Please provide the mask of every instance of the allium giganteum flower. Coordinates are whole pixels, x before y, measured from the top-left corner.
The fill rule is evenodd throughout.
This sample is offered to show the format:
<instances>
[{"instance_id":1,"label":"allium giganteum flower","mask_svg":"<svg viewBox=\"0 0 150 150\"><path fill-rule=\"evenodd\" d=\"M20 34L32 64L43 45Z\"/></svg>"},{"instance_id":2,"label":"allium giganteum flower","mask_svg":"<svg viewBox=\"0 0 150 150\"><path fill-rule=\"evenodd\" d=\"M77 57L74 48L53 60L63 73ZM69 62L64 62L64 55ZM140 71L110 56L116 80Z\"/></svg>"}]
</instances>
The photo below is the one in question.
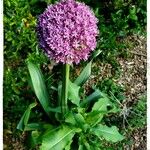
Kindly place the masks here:
<instances>
[{"instance_id":1,"label":"allium giganteum flower","mask_svg":"<svg viewBox=\"0 0 150 150\"><path fill-rule=\"evenodd\" d=\"M75 0L61 0L61 1L55 4L51 5L48 6L44 13L39 16L38 21L37 29L40 46L45 52L49 58L55 60L56 62L60 62L70 64L74 62L77 64L82 60L87 60L90 53L92 51L96 48L96 36L98 35L98 31L97 24L98 21L91 9L83 3L76 2Z\"/></svg>"}]
</instances>

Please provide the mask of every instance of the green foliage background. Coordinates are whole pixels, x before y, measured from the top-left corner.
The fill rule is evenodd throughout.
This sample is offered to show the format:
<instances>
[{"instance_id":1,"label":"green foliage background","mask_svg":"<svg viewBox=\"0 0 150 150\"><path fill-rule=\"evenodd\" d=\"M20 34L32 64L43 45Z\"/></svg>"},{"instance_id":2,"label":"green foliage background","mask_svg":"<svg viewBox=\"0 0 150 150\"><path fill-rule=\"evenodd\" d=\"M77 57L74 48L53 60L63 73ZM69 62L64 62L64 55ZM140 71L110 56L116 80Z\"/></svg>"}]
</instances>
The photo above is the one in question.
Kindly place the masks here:
<instances>
[{"instance_id":1,"label":"green foliage background","mask_svg":"<svg viewBox=\"0 0 150 150\"><path fill-rule=\"evenodd\" d=\"M31 59L38 64L41 65L43 70L48 68L47 64L51 63L44 55L38 46L35 29L36 29L36 20L39 14L43 12L47 5L56 1L54 0L5 0L4 3L4 57L4 95L3 105L4 103L4 117L6 116L7 119L4 118L4 128L8 128L8 120L11 122L15 121L17 124L27 105L32 102L35 98L29 87L28 81L29 75L26 65L26 60ZM123 0L106 0L108 1L100 0L81 0L91 7L94 11L99 20L99 25L100 35L98 38L97 50L101 49L102 51L101 55L97 59L103 62L110 62L116 71L118 65L115 59L117 55L118 56L128 57L128 53L124 49L129 46L124 43L122 39L133 33L145 34L146 24L146 0L131 0L127 1ZM112 89L116 91L120 91L120 88L115 85L109 81L105 81L100 85L103 90L107 92L107 84L111 84ZM143 109L139 106L135 106L138 108Z\"/></svg>"}]
</instances>

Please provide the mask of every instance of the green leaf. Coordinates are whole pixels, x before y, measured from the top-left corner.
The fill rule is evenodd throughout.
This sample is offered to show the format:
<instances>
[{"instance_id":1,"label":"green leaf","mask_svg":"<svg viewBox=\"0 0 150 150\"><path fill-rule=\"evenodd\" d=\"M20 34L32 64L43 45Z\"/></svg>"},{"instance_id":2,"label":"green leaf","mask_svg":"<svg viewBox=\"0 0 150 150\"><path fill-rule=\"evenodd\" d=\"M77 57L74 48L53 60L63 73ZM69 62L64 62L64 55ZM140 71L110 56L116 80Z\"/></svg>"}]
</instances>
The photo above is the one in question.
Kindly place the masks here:
<instances>
[{"instance_id":1,"label":"green leaf","mask_svg":"<svg viewBox=\"0 0 150 150\"><path fill-rule=\"evenodd\" d=\"M30 126L30 130L31 128L36 130L34 131L32 131L30 135L28 136L28 140L27 147L28 145L29 149L31 148L35 148L35 146L42 143L43 136L44 136L46 132L53 131L56 129L55 127L50 124L44 123L42 123L38 124L42 127L40 129L39 126L36 125L36 123L31 123L33 124L27 124Z\"/></svg>"},{"instance_id":2,"label":"green leaf","mask_svg":"<svg viewBox=\"0 0 150 150\"><path fill-rule=\"evenodd\" d=\"M79 139L79 146L78 150L94 150L96 149L92 147L94 146L90 144L92 143L88 142L90 141L88 140L83 136L85 135L81 135Z\"/></svg>"},{"instance_id":3,"label":"green leaf","mask_svg":"<svg viewBox=\"0 0 150 150\"><path fill-rule=\"evenodd\" d=\"M76 121L74 117L73 113L70 112L66 114L65 117L65 122L71 124L75 126L76 125Z\"/></svg>"},{"instance_id":4,"label":"green leaf","mask_svg":"<svg viewBox=\"0 0 150 150\"><path fill-rule=\"evenodd\" d=\"M91 69L92 61L90 61L83 70L79 76L74 82L76 85L81 86L87 81L91 74Z\"/></svg>"},{"instance_id":5,"label":"green leaf","mask_svg":"<svg viewBox=\"0 0 150 150\"><path fill-rule=\"evenodd\" d=\"M66 118L65 121L67 123L69 123L73 125L82 129L84 129L86 124L84 117L79 113L75 114L77 113L73 113L71 112L67 114L65 118Z\"/></svg>"},{"instance_id":6,"label":"green leaf","mask_svg":"<svg viewBox=\"0 0 150 150\"><path fill-rule=\"evenodd\" d=\"M29 145L26 145L30 148L34 148L37 144L41 144L42 140L42 133L38 131L32 131L28 138L28 143L27 144Z\"/></svg>"},{"instance_id":7,"label":"green leaf","mask_svg":"<svg viewBox=\"0 0 150 150\"><path fill-rule=\"evenodd\" d=\"M84 143L86 150L91 150L91 148L89 144L85 139L84 142Z\"/></svg>"},{"instance_id":8,"label":"green leaf","mask_svg":"<svg viewBox=\"0 0 150 150\"><path fill-rule=\"evenodd\" d=\"M111 113L115 113L120 111L121 110L114 105L116 104L114 104L106 97L102 98L100 98L94 105L92 109L92 111L100 111L106 113L104 114ZM111 108L108 108L109 107Z\"/></svg>"},{"instance_id":9,"label":"green leaf","mask_svg":"<svg viewBox=\"0 0 150 150\"><path fill-rule=\"evenodd\" d=\"M28 61L28 67L32 82L35 93L41 104L43 108L48 115L49 117L49 112L50 102L48 94L44 81L44 79L40 70L37 66L32 63Z\"/></svg>"},{"instance_id":10,"label":"green leaf","mask_svg":"<svg viewBox=\"0 0 150 150\"><path fill-rule=\"evenodd\" d=\"M97 101L99 98L103 97L103 93L99 91L101 90L97 89L95 91L84 100L81 102L80 106L83 107L87 104L88 104L93 101Z\"/></svg>"},{"instance_id":11,"label":"green leaf","mask_svg":"<svg viewBox=\"0 0 150 150\"><path fill-rule=\"evenodd\" d=\"M110 112L112 111L110 110L114 111L113 106L109 99L106 97L102 97L104 98L101 98L96 102L92 108L92 111L91 112L87 114L86 118L86 122L92 126L93 127L99 123L103 118L104 115L109 113ZM109 111L107 107L110 106L111 108Z\"/></svg>"},{"instance_id":12,"label":"green leaf","mask_svg":"<svg viewBox=\"0 0 150 150\"><path fill-rule=\"evenodd\" d=\"M24 132L25 131L27 131L38 130L42 128L42 125L38 123L31 123L26 125L25 126Z\"/></svg>"},{"instance_id":13,"label":"green leaf","mask_svg":"<svg viewBox=\"0 0 150 150\"><path fill-rule=\"evenodd\" d=\"M107 112L107 107L112 105L112 104L109 99L105 97L106 98L100 98L94 105L92 109L92 111L98 111Z\"/></svg>"},{"instance_id":14,"label":"green leaf","mask_svg":"<svg viewBox=\"0 0 150 150\"><path fill-rule=\"evenodd\" d=\"M70 81L69 83L68 94L68 98L72 103L77 105L78 107L79 105L80 99L79 95L79 91L80 87Z\"/></svg>"},{"instance_id":15,"label":"green leaf","mask_svg":"<svg viewBox=\"0 0 150 150\"><path fill-rule=\"evenodd\" d=\"M61 113L61 107L58 107L52 108L50 106L49 111L50 112Z\"/></svg>"},{"instance_id":16,"label":"green leaf","mask_svg":"<svg viewBox=\"0 0 150 150\"><path fill-rule=\"evenodd\" d=\"M87 143L86 138L83 133L82 135L81 133L81 137L80 135L78 142L79 146L78 150L86 150L90 149L90 145Z\"/></svg>"},{"instance_id":17,"label":"green leaf","mask_svg":"<svg viewBox=\"0 0 150 150\"><path fill-rule=\"evenodd\" d=\"M54 127L50 124L48 124L44 122L42 123L32 123L25 125L25 127L24 131L28 131L37 130L42 130L53 129Z\"/></svg>"},{"instance_id":18,"label":"green leaf","mask_svg":"<svg viewBox=\"0 0 150 150\"><path fill-rule=\"evenodd\" d=\"M78 150L85 150L84 145L79 145L79 146Z\"/></svg>"},{"instance_id":19,"label":"green leaf","mask_svg":"<svg viewBox=\"0 0 150 150\"><path fill-rule=\"evenodd\" d=\"M139 20L137 19L139 18L135 15L130 15L130 19L134 20L135 21Z\"/></svg>"},{"instance_id":20,"label":"green leaf","mask_svg":"<svg viewBox=\"0 0 150 150\"><path fill-rule=\"evenodd\" d=\"M79 113L78 114L74 114L74 117L79 127L83 128L84 124L85 124L85 120L83 116Z\"/></svg>"},{"instance_id":21,"label":"green leaf","mask_svg":"<svg viewBox=\"0 0 150 150\"><path fill-rule=\"evenodd\" d=\"M130 14L136 14L136 7L134 6L133 5L131 9L129 9Z\"/></svg>"},{"instance_id":22,"label":"green leaf","mask_svg":"<svg viewBox=\"0 0 150 150\"><path fill-rule=\"evenodd\" d=\"M78 107L79 105L80 99L79 95L79 91L80 87L70 81L69 80L69 84L68 87L69 85L68 92L68 98L72 103L77 105ZM61 98L62 84L61 82L58 87L58 98L60 104Z\"/></svg>"},{"instance_id":23,"label":"green leaf","mask_svg":"<svg viewBox=\"0 0 150 150\"><path fill-rule=\"evenodd\" d=\"M93 134L97 135L98 137L102 137L101 136L107 140L108 141L115 142L122 141L124 138L125 137L121 135L118 131L117 127L115 126L109 127L105 125L98 125L98 126L92 129Z\"/></svg>"},{"instance_id":24,"label":"green leaf","mask_svg":"<svg viewBox=\"0 0 150 150\"><path fill-rule=\"evenodd\" d=\"M72 129L67 126L62 126L62 127L49 133L44 136L43 135L42 146L41 144L40 150L55 150L64 149L69 143L72 139L75 133L74 129Z\"/></svg>"},{"instance_id":25,"label":"green leaf","mask_svg":"<svg viewBox=\"0 0 150 150\"><path fill-rule=\"evenodd\" d=\"M73 141L72 138L65 148L65 150L71 150L71 145Z\"/></svg>"},{"instance_id":26,"label":"green leaf","mask_svg":"<svg viewBox=\"0 0 150 150\"><path fill-rule=\"evenodd\" d=\"M88 113L86 117L86 123L87 123L92 127L93 127L99 123L103 118L104 114L103 112L95 111Z\"/></svg>"},{"instance_id":27,"label":"green leaf","mask_svg":"<svg viewBox=\"0 0 150 150\"><path fill-rule=\"evenodd\" d=\"M24 113L20 121L17 126L17 130L18 129L22 131L25 129L23 128L27 125L30 115L32 107L33 109L37 104L38 103L33 103L31 104L30 104L26 111Z\"/></svg>"},{"instance_id":28,"label":"green leaf","mask_svg":"<svg viewBox=\"0 0 150 150\"><path fill-rule=\"evenodd\" d=\"M62 83L61 81L58 85L58 98L59 106L61 103L61 95L62 87Z\"/></svg>"},{"instance_id":29,"label":"green leaf","mask_svg":"<svg viewBox=\"0 0 150 150\"><path fill-rule=\"evenodd\" d=\"M117 107L106 97L102 97L104 98L101 98L96 102L92 108L92 111L88 113L87 114L86 119L85 119L88 124L93 127L99 123L100 123L103 118L104 115L110 113L115 113L119 111L119 109L117 109Z\"/></svg>"}]
</instances>

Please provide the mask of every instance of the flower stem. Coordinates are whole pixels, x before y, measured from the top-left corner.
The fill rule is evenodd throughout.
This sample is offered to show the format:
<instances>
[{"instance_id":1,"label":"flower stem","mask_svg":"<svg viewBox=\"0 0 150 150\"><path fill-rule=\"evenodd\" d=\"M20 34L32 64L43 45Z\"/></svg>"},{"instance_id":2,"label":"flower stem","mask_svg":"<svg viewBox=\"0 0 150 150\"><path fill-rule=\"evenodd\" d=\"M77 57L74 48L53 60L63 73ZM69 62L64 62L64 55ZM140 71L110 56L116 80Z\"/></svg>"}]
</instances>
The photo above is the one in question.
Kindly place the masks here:
<instances>
[{"instance_id":1,"label":"flower stem","mask_svg":"<svg viewBox=\"0 0 150 150\"><path fill-rule=\"evenodd\" d=\"M65 113L66 114L68 107L67 106L68 92L69 77L69 75L70 65L68 64L64 64L63 67L63 76L62 87L61 102L61 107L62 115L64 118Z\"/></svg>"}]
</instances>

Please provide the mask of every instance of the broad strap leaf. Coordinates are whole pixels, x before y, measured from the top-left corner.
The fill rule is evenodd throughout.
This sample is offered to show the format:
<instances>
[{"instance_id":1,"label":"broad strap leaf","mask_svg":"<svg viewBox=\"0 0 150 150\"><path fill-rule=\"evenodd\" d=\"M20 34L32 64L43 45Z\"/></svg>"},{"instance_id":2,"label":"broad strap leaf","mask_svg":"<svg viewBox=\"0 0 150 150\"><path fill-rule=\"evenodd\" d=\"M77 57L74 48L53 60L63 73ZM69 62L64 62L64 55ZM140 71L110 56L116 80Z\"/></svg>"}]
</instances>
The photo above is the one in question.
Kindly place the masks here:
<instances>
[{"instance_id":1,"label":"broad strap leaf","mask_svg":"<svg viewBox=\"0 0 150 150\"><path fill-rule=\"evenodd\" d=\"M91 129L92 133L98 136L98 137L102 137L108 141L112 142L116 142L121 141L124 139L124 135L123 137L118 131L117 127L115 126L109 127L105 125L100 125L96 126L96 127Z\"/></svg>"},{"instance_id":2,"label":"broad strap leaf","mask_svg":"<svg viewBox=\"0 0 150 150\"><path fill-rule=\"evenodd\" d=\"M83 70L79 76L74 82L76 85L81 86L87 81L91 74L91 69L92 61L90 61Z\"/></svg>"},{"instance_id":3,"label":"broad strap leaf","mask_svg":"<svg viewBox=\"0 0 150 150\"><path fill-rule=\"evenodd\" d=\"M40 70L37 66L30 62L28 62L28 68L31 78L31 79L35 93L41 104L46 113L49 115L49 112L50 102L47 90L45 85L43 76Z\"/></svg>"},{"instance_id":4,"label":"broad strap leaf","mask_svg":"<svg viewBox=\"0 0 150 150\"><path fill-rule=\"evenodd\" d=\"M80 100L79 93L80 86L77 86L74 82L73 84L70 80L69 83L68 94L68 98L72 103L77 105L78 107L79 105Z\"/></svg>"},{"instance_id":5,"label":"broad strap leaf","mask_svg":"<svg viewBox=\"0 0 150 150\"><path fill-rule=\"evenodd\" d=\"M31 109L35 107L37 104L38 103L33 103L29 105L27 109L24 113L20 121L17 126L17 129L21 130L22 131L23 131L25 127L28 123L29 117L30 117Z\"/></svg>"},{"instance_id":6,"label":"broad strap leaf","mask_svg":"<svg viewBox=\"0 0 150 150\"><path fill-rule=\"evenodd\" d=\"M54 130L49 133L44 135L43 137L42 144L40 148L40 150L54 150L65 149L65 148L70 142L75 134L75 129L72 129L67 126L63 125L65 126L62 126L61 128Z\"/></svg>"}]
</instances>

